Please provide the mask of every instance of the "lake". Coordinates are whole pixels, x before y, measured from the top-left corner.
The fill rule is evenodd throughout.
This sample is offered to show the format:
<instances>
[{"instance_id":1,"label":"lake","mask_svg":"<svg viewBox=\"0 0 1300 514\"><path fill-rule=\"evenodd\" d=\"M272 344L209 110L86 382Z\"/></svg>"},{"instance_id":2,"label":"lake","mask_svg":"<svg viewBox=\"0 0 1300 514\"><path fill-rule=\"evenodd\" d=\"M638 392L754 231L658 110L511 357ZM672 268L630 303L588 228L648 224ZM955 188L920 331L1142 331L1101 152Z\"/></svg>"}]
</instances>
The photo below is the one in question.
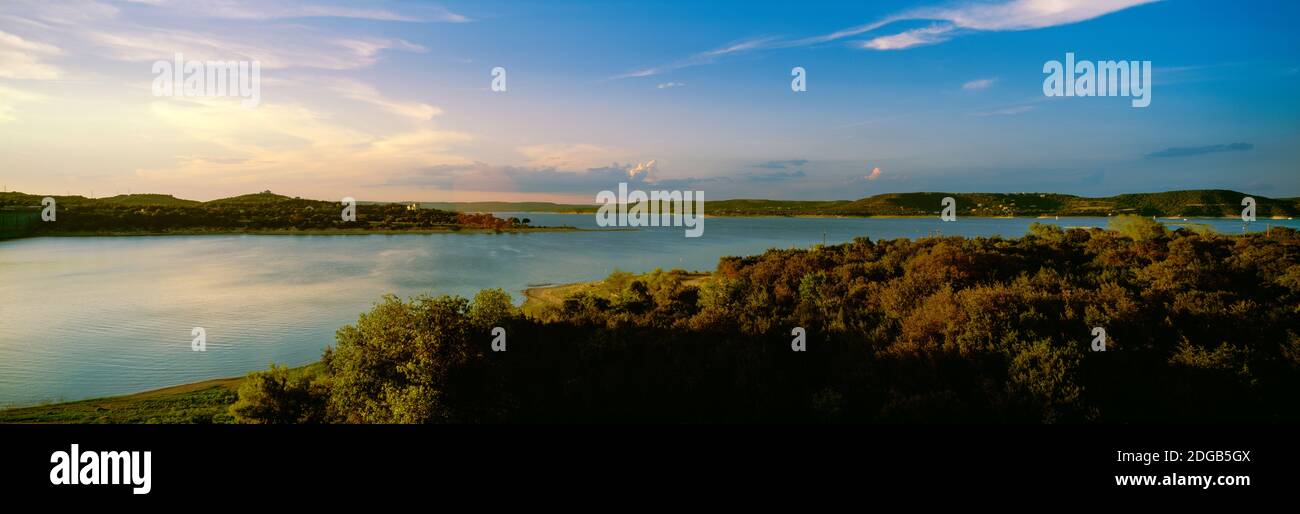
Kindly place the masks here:
<instances>
[{"instance_id":1,"label":"lake","mask_svg":"<svg viewBox=\"0 0 1300 514\"><path fill-rule=\"evenodd\" d=\"M770 248L807 247L825 241L834 245L863 235L873 239L914 238L940 232L944 235L1019 237L1035 221L1069 226L1105 226L1106 218L1031 219L1027 218L963 218L947 224L932 218L706 218L704 236L685 239L682 226L622 231L321 236L269 236L247 235L107 237L47 237L0 242L0 407L124 394L212 378L235 376L266 368L271 362L297 366L317 360L340 326L351 323L387 292L406 297L424 293L471 296L483 288L502 288L522 302L522 290L530 286L596 280L616 269L639 272L662 269L713 270L720 256L756 254ZM534 225L596 227L593 215L497 213L530 218ZM1240 220L1194 220L1212 225L1221 233L1240 233ZM206 352L191 351L191 329L203 326L208 339ZM1250 228L1263 231L1265 223L1300 228L1300 221L1261 220Z\"/></svg>"}]
</instances>

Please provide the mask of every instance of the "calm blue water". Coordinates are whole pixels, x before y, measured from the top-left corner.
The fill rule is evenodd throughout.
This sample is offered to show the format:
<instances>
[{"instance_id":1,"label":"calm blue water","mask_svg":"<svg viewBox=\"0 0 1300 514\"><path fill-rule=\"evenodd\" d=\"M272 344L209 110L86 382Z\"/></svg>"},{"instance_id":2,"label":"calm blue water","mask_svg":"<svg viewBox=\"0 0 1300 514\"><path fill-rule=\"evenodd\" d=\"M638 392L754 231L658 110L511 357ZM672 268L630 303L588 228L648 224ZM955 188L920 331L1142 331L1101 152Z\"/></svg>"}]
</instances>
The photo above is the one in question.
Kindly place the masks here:
<instances>
[{"instance_id":1,"label":"calm blue water","mask_svg":"<svg viewBox=\"0 0 1300 514\"><path fill-rule=\"evenodd\" d=\"M1067 226L1105 226L1106 218L1072 218L1057 220L965 218L946 224L935 219L707 218L703 237L686 239L681 228L659 228L630 231L570 232L515 234L428 234L337 236L201 236L42 238L0 242L0 406L116 395L264 369L269 362L298 365L316 361L340 326L353 322L383 294L392 292L404 297L424 293L471 296L482 288L503 288L522 302L521 290L533 285L601 279L616 268L636 272L664 269L712 270L720 256L756 254L770 248L806 247L824 240L833 245L862 235L877 239L924 236L938 230L946 235L1018 237L1036 220ZM531 218L534 225L566 225L595 229L594 216L523 213L498 213ZM203 327L207 334L207 352L193 352L190 347L192 327ZM1241 223L1228 220L1198 220L1224 233L1241 232ZM1298 228L1297 221L1266 222Z\"/></svg>"}]
</instances>

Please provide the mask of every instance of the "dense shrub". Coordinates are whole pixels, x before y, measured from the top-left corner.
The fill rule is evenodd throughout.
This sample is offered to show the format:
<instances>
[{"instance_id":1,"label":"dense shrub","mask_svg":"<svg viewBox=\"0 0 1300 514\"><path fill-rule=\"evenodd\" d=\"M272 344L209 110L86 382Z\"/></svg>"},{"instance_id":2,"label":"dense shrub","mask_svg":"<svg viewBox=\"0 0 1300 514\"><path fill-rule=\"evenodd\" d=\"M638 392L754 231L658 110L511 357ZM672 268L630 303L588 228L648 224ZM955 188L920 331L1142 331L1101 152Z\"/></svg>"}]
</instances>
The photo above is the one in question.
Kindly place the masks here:
<instances>
[{"instance_id":1,"label":"dense shrub","mask_svg":"<svg viewBox=\"0 0 1300 514\"><path fill-rule=\"evenodd\" d=\"M337 345L324 357L330 419L355 422L634 421L1083 422L1300 422L1300 316L1300 235L1289 229L1239 236L1166 230L1143 217L1117 219L1113 231L1033 227L1025 238L931 238L875 242L864 238L842 245L721 259L715 273L702 283L681 272L657 272L640 276L621 273L530 318L519 313L500 290L482 292L472 301L449 297L402 300L389 297L338 333ZM263 401L274 420L302 419L302 412L277 404L316 398L272 381L240 392L246 414ZM491 351L493 326L508 328L508 352ZM806 329L807 352L791 352L792 328ZM1101 326L1107 334L1106 352L1091 351L1092 329Z\"/></svg>"}]
</instances>

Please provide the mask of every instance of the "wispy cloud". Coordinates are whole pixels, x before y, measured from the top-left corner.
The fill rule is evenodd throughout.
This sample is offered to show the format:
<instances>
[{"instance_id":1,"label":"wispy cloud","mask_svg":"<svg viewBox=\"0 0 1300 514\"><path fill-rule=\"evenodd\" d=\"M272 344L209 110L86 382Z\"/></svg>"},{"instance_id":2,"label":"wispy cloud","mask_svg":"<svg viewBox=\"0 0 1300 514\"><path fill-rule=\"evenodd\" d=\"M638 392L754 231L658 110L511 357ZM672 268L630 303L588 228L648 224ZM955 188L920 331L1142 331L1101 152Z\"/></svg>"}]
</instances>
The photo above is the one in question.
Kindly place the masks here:
<instances>
[{"instance_id":1,"label":"wispy cloud","mask_svg":"<svg viewBox=\"0 0 1300 514\"><path fill-rule=\"evenodd\" d=\"M862 43L860 47L878 50L898 50L947 41L963 32L1031 30L1077 23L1136 6L1156 2L1160 0L1012 0L998 3L970 2L953 7L923 8L907 12L891 18L896 21L911 20L930 20L943 23L925 28L911 30L897 34L877 37Z\"/></svg>"},{"instance_id":2,"label":"wispy cloud","mask_svg":"<svg viewBox=\"0 0 1300 514\"><path fill-rule=\"evenodd\" d=\"M11 87L7 87L0 83L0 123L12 121L17 119L15 112L19 105L47 99L44 95Z\"/></svg>"},{"instance_id":3,"label":"wispy cloud","mask_svg":"<svg viewBox=\"0 0 1300 514\"><path fill-rule=\"evenodd\" d=\"M204 142L216 150L207 152L220 158L179 158L174 162L136 169L136 177L163 186L182 189L198 182L245 187L307 182L324 187L352 184L376 175L440 165L464 165L473 162L456 154L455 148L471 140L467 134L425 126L413 130L373 134L303 105L264 103L256 109L247 109L225 99L196 97L192 98L160 98L150 103L151 121L186 139Z\"/></svg>"},{"instance_id":4,"label":"wispy cloud","mask_svg":"<svg viewBox=\"0 0 1300 514\"><path fill-rule=\"evenodd\" d=\"M337 79L331 85L331 90L343 97L377 106L399 115L418 120L429 120L442 113L440 107L418 102L405 102L393 100L386 97L372 86L355 80L347 79Z\"/></svg>"},{"instance_id":5,"label":"wispy cloud","mask_svg":"<svg viewBox=\"0 0 1300 514\"><path fill-rule=\"evenodd\" d=\"M0 31L0 77L15 79L26 79L47 80L59 78L63 72L60 68L45 61L48 57L63 54L62 50L52 45L28 40L16 35Z\"/></svg>"},{"instance_id":6,"label":"wispy cloud","mask_svg":"<svg viewBox=\"0 0 1300 514\"><path fill-rule=\"evenodd\" d=\"M858 43L859 48L877 50L896 50L935 44L947 41L953 37L954 27L949 24L944 24L910 30L887 36L882 36Z\"/></svg>"},{"instance_id":7,"label":"wispy cloud","mask_svg":"<svg viewBox=\"0 0 1300 514\"><path fill-rule=\"evenodd\" d=\"M613 78L628 78L652 76L687 67L714 63L720 58L729 55L762 50L801 47L838 41L874 32L899 22L935 22L931 25L851 43L854 47L882 51L899 50L941 43L967 33L986 31L1013 31L1039 29L1082 22L1136 6L1157 2L1162 0L1005 0L994 2L968 0L959 4L943 7L926 7L895 14L872 22L843 29L826 34L793 39L773 37L750 39L694 55L686 59L662 66L643 68Z\"/></svg>"},{"instance_id":8,"label":"wispy cloud","mask_svg":"<svg viewBox=\"0 0 1300 514\"><path fill-rule=\"evenodd\" d=\"M618 158L621 152L616 149L589 143L577 143L573 144L559 143L547 143L524 146L516 150L527 159L527 165L536 168L565 169L587 169L607 166Z\"/></svg>"},{"instance_id":9,"label":"wispy cloud","mask_svg":"<svg viewBox=\"0 0 1300 514\"><path fill-rule=\"evenodd\" d=\"M402 12L375 6L358 7L348 3L303 3L281 0L132 0L133 3L144 4L163 9L174 15L221 19L244 20L271 20L305 18L343 18L385 21L420 22L440 22L461 23L471 21L468 17L453 12L441 6L431 5L405 8Z\"/></svg>"},{"instance_id":10,"label":"wispy cloud","mask_svg":"<svg viewBox=\"0 0 1300 514\"><path fill-rule=\"evenodd\" d=\"M785 169L801 167L807 164L809 161L805 159L792 159L790 160L774 160L760 163L753 166L757 168L776 169Z\"/></svg>"},{"instance_id":11,"label":"wispy cloud","mask_svg":"<svg viewBox=\"0 0 1300 514\"><path fill-rule=\"evenodd\" d=\"M1230 144L1221 144L1191 147L1173 147L1147 154L1146 158L1165 158L1184 157L1227 152L1251 151L1255 145L1248 143L1232 143Z\"/></svg>"},{"instance_id":12,"label":"wispy cloud","mask_svg":"<svg viewBox=\"0 0 1300 514\"><path fill-rule=\"evenodd\" d=\"M716 49L698 53L682 60L665 65L640 69L612 77L616 79L644 77L658 75L670 71L690 67L714 63L719 59L731 55L746 52L763 48L774 42L777 38L767 37L739 41Z\"/></svg>"},{"instance_id":13,"label":"wispy cloud","mask_svg":"<svg viewBox=\"0 0 1300 514\"><path fill-rule=\"evenodd\" d=\"M1009 116L1027 113L1036 109L1036 106L1032 105L1018 105L1020 106L1015 106L974 113L973 115L981 117L1000 116Z\"/></svg>"},{"instance_id":14,"label":"wispy cloud","mask_svg":"<svg viewBox=\"0 0 1300 514\"><path fill-rule=\"evenodd\" d=\"M381 52L387 50L423 51L422 47L397 39L375 38L330 38L282 39L271 33L258 33L246 38L167 29L124 31L108 29L84 31L80 34L95 45L94 51L106 53L108 57L119 60L144 62L171 58L174 53L182 53L188 60L258 60L264 69L289 68L310 68L334 70L349 70L369 67L379 61Z\"/></svg>"},{"instance_id":15,"label":"wispy cloud","mask_svg":"<svg viewBox=\"0 0 1300 514\"><path fill-rule=\"evenodd\" d=\"M124 61L151 61L171 58L176 52L196 60L258 60L264 69L295 67L340 70L367 68L380 60L385 50L424 52L425 48L398 38L358 35L297 24L291 32L272 25L275 20L309 14L330 17L352 17L379 20L407 20L388 11L333 5L294 4L280 1L254 2L216 0L191 2L152 0L118 6L90 0L74 0L67 2L32 2L25 0L0 1L0 19L12 21L10 30L19 33L0 32L0 76L6 72L50 79L59 70L41 59L53 55L89 55ZM182 23L181 17L223 18L249 21L217 31L209 24ZM33 35L60 40L60 48L32 42ZM410 16L410 20L438 19L434 16ZM127 21L124 11L134 15Z\"/></svg>"},{"instance_id":16,"label":"wispy cloud","mask_svg":"<svg viewBox=\"0 0 1300 514\"><path fill-rule=\"evenodd\" d=\"M667 82L665 83L661 83L656 86L659 89L666 89L680 87L685 86L685 83L675 82Z\"/></svg>"},{"instance_id":17,"label":"wispy cloud","mask_svg":"<svg viewBox=\"0 0 1300 514\"><path fill-rule=\"evenodd\" d=\"M975 91L989 89L997 80L996 76L992 78L985 78L968 81L962 85L962 89L968 91Z\"/></svg>"}]
</instances>

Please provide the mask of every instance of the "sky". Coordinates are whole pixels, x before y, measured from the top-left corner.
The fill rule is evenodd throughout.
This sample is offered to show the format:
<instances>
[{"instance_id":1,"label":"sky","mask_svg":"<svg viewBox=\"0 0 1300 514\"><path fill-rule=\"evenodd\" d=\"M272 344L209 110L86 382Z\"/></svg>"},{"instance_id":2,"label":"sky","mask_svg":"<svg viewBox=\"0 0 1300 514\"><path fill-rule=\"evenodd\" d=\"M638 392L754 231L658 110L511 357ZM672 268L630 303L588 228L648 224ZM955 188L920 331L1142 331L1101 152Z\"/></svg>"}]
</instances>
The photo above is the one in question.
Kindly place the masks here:
<instances>
[{"instance_id":1,"label":"sky","mask_svg":"<svg viewBox=\"0 0 1300 514\"><path fill-rule=\"evenodd\" d=\"M668 1L489 0L418 2L243 0L6 0L0 4L0 189L42 194L164 193L202 201L264 190L308 198L386 201L548 201L593 203L597 193L627 181L633 189L704 190L706 198L853 199L889 192L1052 192L1091 196L1185 189L1225 188L1270 197L1300 197L1300 68L1299 1L1174 0ZM1047 97L1044 65L1070 52L1080 61L1151 61L1151 105L1140 109L1121 97ZM155 64L179 53L188 61L245 61L261 66L256 106L232 96L157 96ZM792 91L794 67L803 68L806 91ZM504 92L492 89L496 67L504 69Z\"/></svg>"}]
</instances>

